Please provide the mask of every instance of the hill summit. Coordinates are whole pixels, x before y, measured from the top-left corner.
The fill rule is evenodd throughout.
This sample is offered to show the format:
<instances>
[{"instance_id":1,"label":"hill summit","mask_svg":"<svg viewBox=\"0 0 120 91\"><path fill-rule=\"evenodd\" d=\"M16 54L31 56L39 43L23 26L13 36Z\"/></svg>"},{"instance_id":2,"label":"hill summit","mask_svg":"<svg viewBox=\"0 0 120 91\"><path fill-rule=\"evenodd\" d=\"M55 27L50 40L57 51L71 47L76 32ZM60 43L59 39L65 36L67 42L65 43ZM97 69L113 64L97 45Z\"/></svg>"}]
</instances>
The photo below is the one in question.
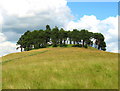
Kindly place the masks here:
<instances>
[{"instance_id":1,"label":"hill summit","mask_svg":"<svg viewBox=\"0 0 120 91\"><path fill-rule=\"evenodd\" d=\"M71 47L69 48L46 48L17 53L13 53L2 57L2 73L3 71L2 76L3 81L2 86L3 89L118 89L118 54L116 53L111 53L94 49L92 48L84 49L86 48L77 48Z\"/></svg>"}]
</instances>

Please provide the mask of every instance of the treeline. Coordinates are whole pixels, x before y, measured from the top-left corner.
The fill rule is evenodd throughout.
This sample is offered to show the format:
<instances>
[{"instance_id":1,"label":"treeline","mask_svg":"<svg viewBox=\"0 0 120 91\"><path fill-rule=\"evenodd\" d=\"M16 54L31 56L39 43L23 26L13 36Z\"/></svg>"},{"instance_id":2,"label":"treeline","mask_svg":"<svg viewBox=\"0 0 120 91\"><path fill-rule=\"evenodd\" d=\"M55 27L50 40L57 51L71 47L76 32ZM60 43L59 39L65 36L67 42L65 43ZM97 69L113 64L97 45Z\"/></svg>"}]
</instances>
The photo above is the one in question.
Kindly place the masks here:
<instances>
[{"instance_id":1,"label":"treeline","mask_svg":"<svg viewBox=\"0 0 120 91\"><path fill-rule=\"evenodd\" d=\"M24 48L24 51L28 51L33 49L44 48L50 46L56 47L58 46L63 47L68 45L69 44L73 44L73 47L83 47L87 48L89 46L93 47L93 43L94 45L94 47L100 50L101 50L105 51L106 49L106 44L104 40L105 39L103 35L101 33L97 33L89 32L89 31L84 29L79 31L80 30L74 29L72 30L74 31L66 31L62 28L60 29L57 27L51 29L49 25L46 25L46 29L44 30L41 29L41 30L28 31L23 34L19 39L17 43L18 46L19 44L22 52ZM95 43L92 42L95 41Z\"/></svg>"}]
</instances>

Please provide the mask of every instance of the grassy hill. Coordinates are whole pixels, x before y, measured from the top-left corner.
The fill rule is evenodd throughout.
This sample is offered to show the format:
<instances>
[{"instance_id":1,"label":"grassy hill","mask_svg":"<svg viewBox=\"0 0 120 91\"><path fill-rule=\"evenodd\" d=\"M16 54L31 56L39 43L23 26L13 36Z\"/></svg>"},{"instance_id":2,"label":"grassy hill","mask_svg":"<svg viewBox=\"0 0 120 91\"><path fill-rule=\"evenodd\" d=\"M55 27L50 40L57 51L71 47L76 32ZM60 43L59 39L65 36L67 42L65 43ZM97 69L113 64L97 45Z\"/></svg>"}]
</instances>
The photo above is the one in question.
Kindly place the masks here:
<instances>
[{"instance_id":1,"label":"grassy hill","mask_svg":"<svg viewBox=\"0 0 120 91\"><path fill-rule=\"evenodd\" d=\"M86 49L84 48L75 48L71 47L69 48L46 48L35 50L24 52L18 53L14 53L7 55L3 57L2 58L3 63L2 64L2 81L3 79L2 88L5 89L117 89L118 87L118 54L116 53L112 53L96 50L93 48Z\"/></svg>"}]
</instances>

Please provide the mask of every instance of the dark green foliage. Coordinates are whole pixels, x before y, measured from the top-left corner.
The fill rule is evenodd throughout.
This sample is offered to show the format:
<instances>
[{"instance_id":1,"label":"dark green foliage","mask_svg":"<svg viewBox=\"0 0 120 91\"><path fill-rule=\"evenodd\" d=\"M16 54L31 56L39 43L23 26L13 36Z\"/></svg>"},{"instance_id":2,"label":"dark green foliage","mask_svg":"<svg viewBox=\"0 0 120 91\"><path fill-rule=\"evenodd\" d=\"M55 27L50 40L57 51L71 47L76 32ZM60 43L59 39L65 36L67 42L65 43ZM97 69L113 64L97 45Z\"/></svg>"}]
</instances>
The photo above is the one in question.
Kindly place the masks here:
<instances>
[{"instance_id":1,"label":"dark green foliage","mask_svg":"<svg viewBox=\"0 0 120 91\"><path fill-rule=\"evenodd\" d=\"M99 47L97 47L100 51L100 49L105 51L106 50L105 46L106 48L106 43L104 41L105 38L104 37L101 33L94 33L93 38L97 40L96 41L95 44Z\"/></svg>"},{"instance_id":2,"label":"dark green foliage","mask_svg":"<svg viewBox=\"0 0 120 91\"><path fill-rule=\"evenodd\" d=\"M101 50L106 51L106 48L104 47L102 47Z\"/></svg>"},{"instance_id":3,"label":"dark green foliage","mask_svg":"<svg viewBox=\"0 0 120 91\"><path fill-rule=\"evenodd\" d=\"M78 47L82 47L82 43L81 45L80 43Z\"/></svg>"},{"instance_id":4,"label":"dark green foliage","mask_svg":"<svg viewBox=\"0 0 120 91\"><path fill-rule=\"evenodd\" d=\"M59 43L59 31L58 27L56 27L52 29L51 34L51 39L54 47L56 47Z\"/></svg>"},{"instance_id":5,"label":"dark green foliage","mask_svg":"<svg viewBox=\"0 0 120 91\"><path fill-rule=\"evenodd\" d=\"M87 43L86 45L85 43L84 48L88 48Z\"/></svg>"},{"instance_id":6,"label":"dark green foliage","mask_svg":"<svg viewBox=\"0 0 120 91\"><path fill-rule=\"evenodd\" d=\"M48 41L49 43L50 41L51 33L51 29L49 25L46 25L45 36L46 45Z\"/></svg>"},{"instance_id":7,"label":"dark green foliage","mask_svg":"<svg viewBox=\"0 0 120 91\"><path fill-rule=\"evenodd\" d=\"M102 41L100 46L101 48L101 50L106 51L106 43L103 41Z\"/></svg>"},{"instance_id":8,"label":"dark green foliage","mask_svg":"<svg viewBox=\"0 0 120 91\"><path fill-rule=\"evenodd\" d=\"M57 44L53 44L53 47L57 47L58 45Z\"/></svg>"},{"instance_id":9,"label":"dark green foliage","mask_svg":"<svg viewBox=\"0 0 120 91\"><path fill-rule=\"evenodd\" d=\"M67 32L70 43L68 44L72 44L72 32L70 30Z\"/></svg>"},{"instance_id":10,"label":"dark green foliage","mask_svg":"<svg viewBox=\"0 0 120 91\"><path fill-rule=\"evenodd\" d=\"M76 44L71 47L82 47L82 45L80 44Z\"/></svg>"},{"instance_id":11,"label":"dark green foliage","mask_svg":"<svg viewBox=\"0 0 120 91\"><path fill-rule=\"evenodd\" d=\"M19 46L20 44L21 52L23 47L25 51L28 51L32 49L31 47L32 41L31 33L32 32L28 31L24 33L25 34L21 36L17 43Z\"/></svg>"},{"instance_id":12,"label":"dark green foliage","mask_svg":"<svg viewBox=\"0 0 120 91\"><path fill-rule=\"evenodd\" d=\"M51 44L46 45L49 46L49 47L53 45Z\"/></svg>"},{"instance_id":13,"label":"dark green foliage","mask_svg":"<svg viewBox=\"0 0 120 91\"><path fill-rule=\"evenodd\" d=\"M67 47L67 44L60 44L60 47Z\"/></svg>"},{"instance_id":14,"label":"dark green foliage","mask_svg":"<svg viewBox=\"0 0 120 91\"><path fill-rule=\"evenodd\" d=\"M72 40L74 44L80 44L78 43L82 41L81 40L80 31L76 29L73 29L72 34Z\"/></svg>"},{"instance_id":15,"label":"dark green foliage","mask_svg":"<svg viewBox=\"0 0 120 91\"><path fill-rule=\"evenodd\" d=\"M19 39L17 43L18 46L19 44L22 52L24 48L24 51L28 51L34 49L44 48L52 46L52 47L56 47L58 46L63 47L67 47L69 43L70 44L75 44L71 47L81 47L88 48L88 46L93 46L93 41L91 39L95 40L95 44L97 47L97 49L105 51L106 49L106 44L104 40L105 39L103 35L100 33L94 33L90 32L87 30L83 29L79 31L80 30L74 29L72 30L74 31L65 31L62 27L59 31L59 28L57 26L51 29L49 25L46 25L46 29L44 30L41 29L41 30L28 31L23 34Z\"/></svg>"},{"instance_id":16,"label":"dark green foliage","mask_svg":"<svg viewBox=\"0 0 120 91\"><path fill-rule=\"evenodd\" d=\"M63 41L65 36L65 32L63 28L61 28L59 32L59 39L61 47L62 47Z\"/></svg>"},{"instance_id":17,"label":"dark green foliage","mask_svg":"<svg viewBox=\"0 0 120 91\"><path fill-rule=\"evenodd\" d=\"M86 42L91 39L92 36L90 32L87 32L89 31L84 29L80 31L81 40L83 41L82 45L84 48L85 42Z\"/></svg>"}]
</instances>

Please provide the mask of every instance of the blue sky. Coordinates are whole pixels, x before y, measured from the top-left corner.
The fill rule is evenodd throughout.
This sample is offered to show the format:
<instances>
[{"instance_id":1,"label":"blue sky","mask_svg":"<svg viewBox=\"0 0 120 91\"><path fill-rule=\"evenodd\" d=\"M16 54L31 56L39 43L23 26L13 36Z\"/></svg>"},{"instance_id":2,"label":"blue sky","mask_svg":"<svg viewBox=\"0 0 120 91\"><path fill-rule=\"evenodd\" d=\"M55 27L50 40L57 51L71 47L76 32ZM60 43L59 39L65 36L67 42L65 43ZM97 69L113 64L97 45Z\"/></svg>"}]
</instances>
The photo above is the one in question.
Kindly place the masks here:
<instances>
[{"instance_id":1,"label":"blue sky","mask_svg":"<svg viewBox=\"0 0 120 91\"><path fill-rule=\"evenodd\" d=\"M66 0L69 2L119 2L119 0Z\"/></svg>"},{"instance_id":2,"label":"blue sky","mask_svg":"<svg viewBox=\"0 0 120 91\"><path fill-rule=\"evenodd\" d=\"M77 20L84 16L85 15L95 15L97 18L98 19L102 20L107 18L111 16L117 16L118 14L118 3L116 2L68 2L67 4L71 10L73 15L75 16L75 20Z\"/></svg>"}]
</instances>

